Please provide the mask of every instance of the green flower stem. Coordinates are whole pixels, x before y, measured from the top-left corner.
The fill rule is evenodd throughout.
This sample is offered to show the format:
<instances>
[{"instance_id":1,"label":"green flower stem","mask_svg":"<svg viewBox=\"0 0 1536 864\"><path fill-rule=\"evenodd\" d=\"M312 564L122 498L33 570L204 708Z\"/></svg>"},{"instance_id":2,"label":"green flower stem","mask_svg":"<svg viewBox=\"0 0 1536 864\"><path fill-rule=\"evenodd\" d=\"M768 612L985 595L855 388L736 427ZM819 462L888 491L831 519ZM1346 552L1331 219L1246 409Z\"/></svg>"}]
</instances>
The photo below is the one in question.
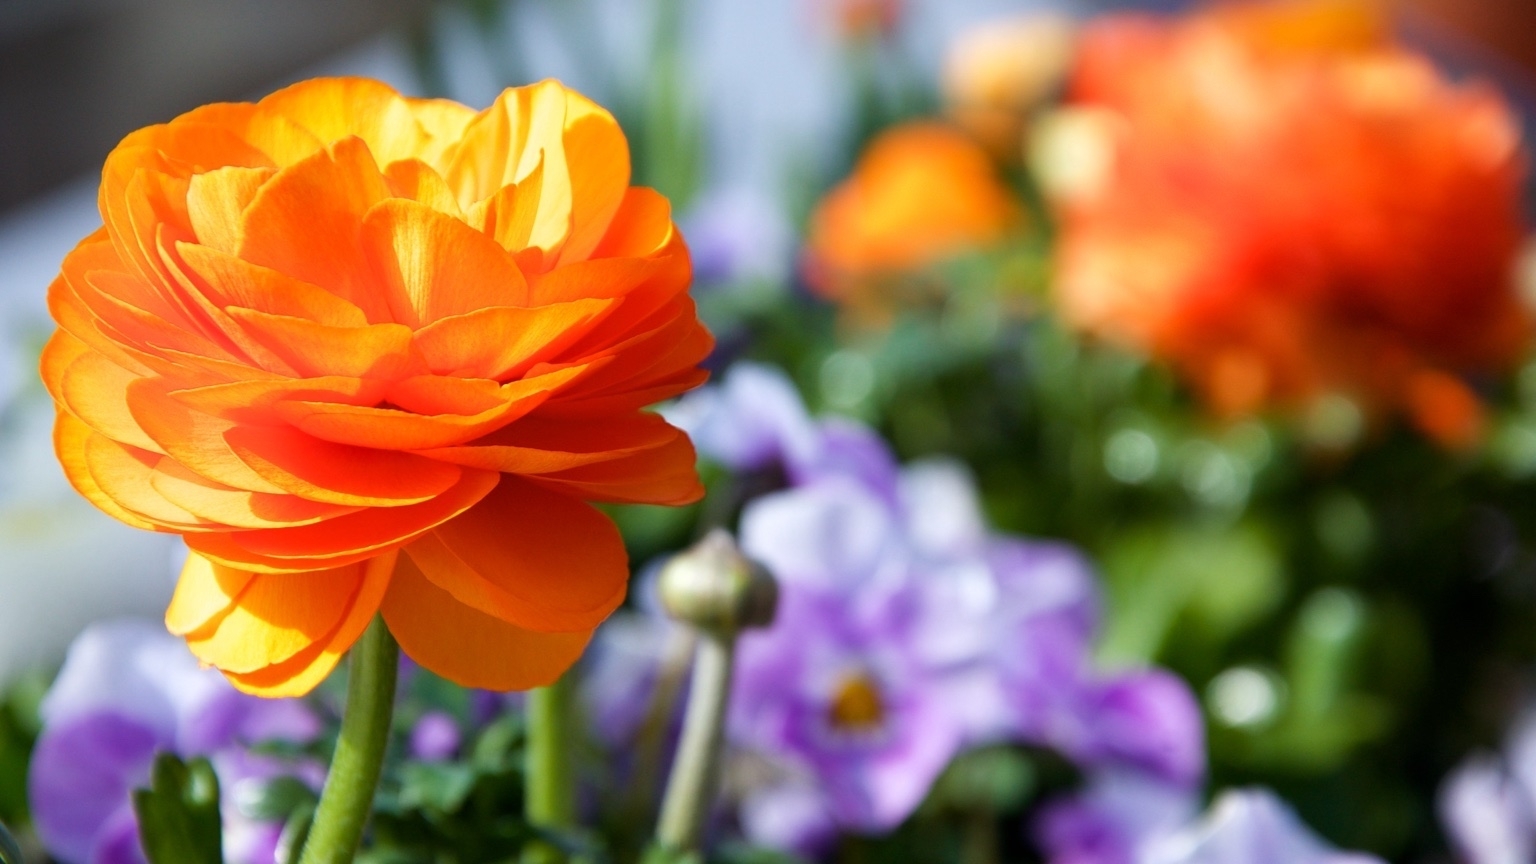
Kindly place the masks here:
<instances>
[{"instance_id":1,"label":"green flower stem","mask_svg":"<svg viewBox=\"0 0 1536 864\"><path fill-rule=\"evenodd\" d=\"M525 814L529 824L545 829L568 830L575 827L575 797L570 736L574 728L574 675L567 674L549 686L529 691L527 703L527 728L525 782ZM537 843L524 854L524 864L559 864L565 860L564 853L545 843Z\"/></svg>"},{"instance_id":2,"label":"green flower stem","mask_svg":"<svg viewBox=\"0 0 1536 864\"><path fill-rule=\"evenodd\" d=\"M348 693L340 734L313 823L301 857L301 864L352 864L372 806L389 737L398 667L398 647L381 617L376 617L351 651Z\"/></svg>"},{"instance_id":3,"label":"green flower stem","mask_svg":"<svg viewBox=\"0 0 1536 864\"><path fill-rule=\"evenodd\" d=\"M667 851L679 853L695 852L699 849L705 820L710 812L717 778L725 715L730 691L736 635L733 629L722 632L700 632L690 692L682 735L663 803L657 830L657 843Z\"/></svg>"}]
</instances>

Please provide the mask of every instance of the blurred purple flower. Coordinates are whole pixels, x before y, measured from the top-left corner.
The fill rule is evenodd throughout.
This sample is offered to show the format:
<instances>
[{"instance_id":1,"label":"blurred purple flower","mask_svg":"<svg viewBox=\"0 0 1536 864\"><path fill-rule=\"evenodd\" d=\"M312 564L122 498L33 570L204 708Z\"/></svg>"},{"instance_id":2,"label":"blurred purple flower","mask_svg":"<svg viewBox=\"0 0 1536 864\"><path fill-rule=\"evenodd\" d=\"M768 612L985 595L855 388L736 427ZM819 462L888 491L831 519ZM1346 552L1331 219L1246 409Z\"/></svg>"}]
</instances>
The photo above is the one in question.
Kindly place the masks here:
<instances>
[{"instance_id":1,"label":"blurred purple flower","mask_svg":"<svg viewBox=\"0 0 1536 864\"><path fill-rule=\"evenodd\" d=\"M716 190L706 194L680 220L690 250L696 281L702 286L757 280L780 284L788 272L794 240L791 227L782 211L767 197L743 188Z\"/></svg>"},{"instance_id":2,"label":"blurred purple flower","mask_svg":"<svg viewBox=\"0 0 1536 864\"><path fill-rule=\"evenodd\" d=\"M143 862L131 802L132 789L146 784L157 752L211 756L224 789L225 853L230 864L270 864L277 833L240 815L237 790L247 781L268 779L280 773L296 773L317 784L314 766L291 765L241 752L241 744L270 740L304 743L320 733L319 720L300 703L288 700L264 700L237 693L217 671L201 668L182 642L151 621L121 620L94 624L73 642L61 672L41 706L43 726L30 768L29 795L38 835L53 856L70 864L137 864Z\"/></svg>"},{"instance_id":3,"label":"blurred purple flower","mask_svg":"<svg viewBox=\"0 0 1536 864\"><path fill-rule=\"evenodd\" d=\"M775 367L739 361L726 372L721 383L693 391L663 411L668 420L688 433L699 453L736 471L756 471L780 466L791 485L804 485L826 476L851 476L883 494L895 495L897 464L880 437L865 426L845 418L811 419L789 377Z\"/></svg>"},{"instance_id":4,"label":"blurred purple flower","mask_svg":"<svg viewBox=\"0 0 1536 864\"><path fill-rule=\"evenodd\" d=\"M1504 755L1480 754L1470 757L1447 778L1440 791L1438 805L1440 819L1456 852L1468 864L1522 864L1536 859L1536 714L1530 714L1518 723L1510 737Z\"/></svg>"},{"instance_id":5,"label":"blurred purple flower","mask_svg":"<svg viewBox=\"0 0 1536 864\"><path fill-rule=\"evenodd\" d=\"M458 721L445 711L427 711L418 719L412 728L409 740L409 748L412 758L425 762L440 762L449 760L457 753L462 742L462 733Z\"/></svg>"},{"instance_id":6,"label":"blurred purple flower","mask_svg":"<svg viewBox=\"0 0 1536 864\"><path fill-rule=\"evenodd\" d=\"M1372 856L1335 850L1311 832L1281 800L1266 789L1230 790L1219 797L1203 817L1192 821L1195 801L1193 794L1135 775L1119 774L1096 777L1086 791L1046 807L1037 818L1034 831L1049 864L1382 864Z\"/></svg>"}]
</instances>

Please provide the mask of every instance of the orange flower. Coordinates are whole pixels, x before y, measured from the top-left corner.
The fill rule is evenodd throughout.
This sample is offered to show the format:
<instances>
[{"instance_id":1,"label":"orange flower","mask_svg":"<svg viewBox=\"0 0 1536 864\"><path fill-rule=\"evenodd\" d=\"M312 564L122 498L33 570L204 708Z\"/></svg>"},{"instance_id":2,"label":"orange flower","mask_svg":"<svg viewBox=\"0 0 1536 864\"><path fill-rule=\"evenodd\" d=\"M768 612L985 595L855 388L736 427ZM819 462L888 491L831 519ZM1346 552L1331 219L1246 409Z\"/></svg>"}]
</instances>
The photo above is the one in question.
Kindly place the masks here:
<instances>
[{"instance_id":1,"label":"orange flower","mask_svg":"<svg viewBox=\"0 0 1536 864\"><path fill-rule=\"evenodd\" d=\"M254 104L217 104L129 135L106 159L99 201L105 225L69 253L48 297L58 329L43 354L42 375L57 404L56 451L73 486L100 508L132 526L183 535L192 551L167 614L168 627L243 690L264 695L303 694L324 677L379 611L409 657L467 687L524 688L550 682L579 655L594 628L623 600L627 575L626 555L614 524L586 501L685 504L701 496L688 438L643 407L700 384L710 341L687 294L691 263L663 197L630 185L627 142L609 113L554 81L508 91L483 113L446 101L408 99L369 79L324 79L298 84Z\"/></svg>"},{"instance_id":2,"label":"orange flower","mask_svg":"<svg viewBox=\"0 0 1536 864\"><path fill-rule=\"evenodd\" d=\"M1510 274L1524 233L1519 202L1525 167L1515 117L1487 86L1449 83L1421 58L1373 40L1366 4L1323 0L1311 3L1238 7L1176 21L1130 16L1107 17L1087 27L1071 86L1073 109L1095 120L1074 125L1110 154L1094 183L1077 181L1064 201L1057 293L1066 318L1091 331L1169 359L1186 373L1220 414L1243 414L1273 403L1299 406L1328 391L1348 394L1375 416L1405 407L1409 378L1426 369L1463 373L1506 369L1522 355L1531 327Z\"/></svg>"},{"instance_id":3,"label":"orange flower","mask_svg":"<svg viewBox=\"0 0 1536 864\"><path fill-rule=\"evenodd\" d=\"M819 291L832 297L845 294L864 281L920 269L963 252L987 247L1003 239L1019 217L1019 208L983 148L960 132L937 122L918 122L895 126L879 135L863 153L851 176L827 195L812 215L807 250L808 275Z\"/></svg>"}]
</instances>

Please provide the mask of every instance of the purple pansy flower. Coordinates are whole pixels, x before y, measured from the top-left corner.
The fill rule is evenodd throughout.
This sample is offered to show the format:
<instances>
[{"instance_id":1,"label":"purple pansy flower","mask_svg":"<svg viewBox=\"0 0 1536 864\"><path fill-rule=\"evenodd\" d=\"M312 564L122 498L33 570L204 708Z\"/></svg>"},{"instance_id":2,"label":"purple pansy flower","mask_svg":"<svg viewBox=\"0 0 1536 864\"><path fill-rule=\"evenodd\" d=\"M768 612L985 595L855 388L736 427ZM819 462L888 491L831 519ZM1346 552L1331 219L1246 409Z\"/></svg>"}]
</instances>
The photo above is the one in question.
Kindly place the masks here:
<instances>
[{"instance_id":1,"label":"purple pansy flower","mask_svg":"<svg viewBox=\"0 0 1536 864\"><path fill-rule=\"evenodd\" d=\"M1536 714L1529 714L1518 723L1510 736L1504 755L1480 754L1470 757L1448 777L1441 788L1438 802L1441 821L1455 850L1467 864L1512 864L1536 860Z\"/></svg>"},{"instance_id":2,"label":"purple pansy flower","mask_svg":"<svg viewBox=\"0 0 1536 864\"><path fill-rule=\"evenodd\" d=\"M298 701L264 700L239 694L217 671L201 668L182 642L151 622L121 619L90 626L72 644L63 667L42 705L43 729L33 756L29 780L29 795L38 835L53 856L69 864L140 864L144 862L131 803L131 791L147 783L155 754L209 755L221 780L226 859L233 864L270 864L281 826L253 823L240 814L241 787L288 772L318 785L318 770L314 765L288 763L243 752L241 745L264 740L310 741L320 732L319 720Z\"/></svg>"}]
</instances>

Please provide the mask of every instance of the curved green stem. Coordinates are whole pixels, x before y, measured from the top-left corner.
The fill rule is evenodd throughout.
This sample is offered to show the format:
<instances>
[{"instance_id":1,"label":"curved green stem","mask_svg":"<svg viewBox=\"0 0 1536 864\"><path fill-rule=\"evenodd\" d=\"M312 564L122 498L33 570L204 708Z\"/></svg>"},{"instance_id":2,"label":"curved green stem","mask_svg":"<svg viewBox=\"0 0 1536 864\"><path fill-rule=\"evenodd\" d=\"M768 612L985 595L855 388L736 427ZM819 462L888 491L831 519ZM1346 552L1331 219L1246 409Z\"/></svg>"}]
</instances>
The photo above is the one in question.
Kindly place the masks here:
<instances>
[{"instance_id":1,"label":"curved green stem","mask_svg":"<svg viewBox=\"0 0 1536 864\"><path fill-rule=\"evenodd\" d=\"M657 842L665 851L681 853L698 852L705 823L713 803L726 712L730 690L736 634L732 631L700 634L682 734L665 795L657 830Z\"/></svg>"},{"instance_id":2,"label":"curved green stem","mask_svg":"<svg viewBox=\"0 0 1536 864\"><path fill-rule=\"evenodd\" d=\"M342 725L332 762L301 859L301 864L352 864L372 806L389 737L398 665L398 647L382 618L377 616L351 651L347 700Z\"/></svg>"},{"instance_id":3,"label":"curved green stem","mask_svg":"<svg viewBox=\"0 0 1536 864\"><path fill-rule=\"evenodd\" d=\"M570 736L573 730L574 675L568 672L553 684L530 691L527 698L527 728L525 782L525 814L529 824L543 829L568 830L575 826L575 795ZM566 859L560 851L544 843L537 843L528 849L523 859L526 864L558 864Z\"/></svg>"}]
</instances>

